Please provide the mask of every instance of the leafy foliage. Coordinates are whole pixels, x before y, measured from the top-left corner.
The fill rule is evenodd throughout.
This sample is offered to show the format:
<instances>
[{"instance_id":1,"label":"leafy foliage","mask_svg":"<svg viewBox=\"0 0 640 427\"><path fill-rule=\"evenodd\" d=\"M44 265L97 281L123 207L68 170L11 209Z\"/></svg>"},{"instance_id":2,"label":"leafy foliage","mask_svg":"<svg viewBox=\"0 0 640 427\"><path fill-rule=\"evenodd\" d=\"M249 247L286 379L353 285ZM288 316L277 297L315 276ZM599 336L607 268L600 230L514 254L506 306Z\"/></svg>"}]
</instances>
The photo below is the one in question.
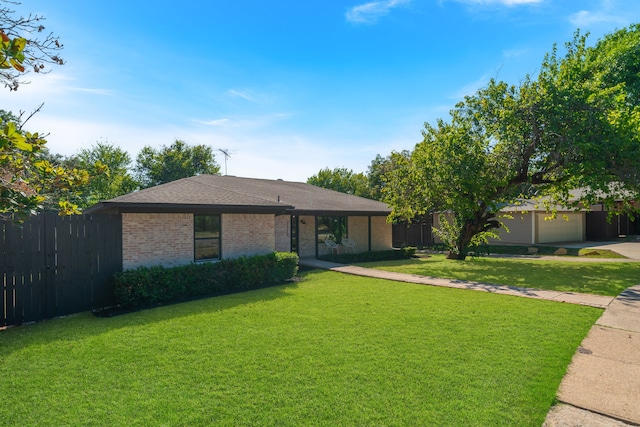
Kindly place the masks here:
<instances>
[{"instance_id":1,"label":"leafy foliage","mask_svg":"<svg viewBox=\"0 0 640 427\"><path fill-rule=\"evenodd\" d=\"M279 284L294 277L297 271L298 257L295 253L283 253L277 252L272 254L223 260L215 263L194 263L183 266L168 268L162 266L142 267L124 271L114 276L115 295L117 303L124 307L135 307L151 305L191 297L236 292L274 284Z\"/></svg>"},{"instance_id":2,"label":"leafy foliage","mask_svg":"<svg viewBox=\"0 0 640 427\"><path fill-rule=\"evenodd\" d=\"M386 188L387 182L384 177L399 166L396 161L396 156L401 156L406 158L410 157L410 151L405 150L399 153L395 153L383 158L379 153L369 166L366 174L362 173L356 173L352 170L344 168L334 168L333 170L326 168L319 171L317 174L307 179L307 183L340 192L350 194L375 200L382 200L383 196L383 188Z\"/></svg>"},{"instance_id":3,"label":"leafy foliage","mask_svg":"<svg viewBox=\"0 0 640 427\"><path fill-rule=\"evenodd\" d=\"M32 115L39 111L42 105L23 122L21 113L18 117L7 111L0 111L0 217L19 221L37 210L47 207L57 209L61 215L78 213L78 206L73 202L78 186L88 182L88 172L75 168L67 169L52 163L45 158L46 150L46 140L43 135L26 131L22 128ZM32 70L37 73L46 72L46 63L64 64L57 52L63 47L52 33L43 38L29 37L34 34L40 34L44 29L42 16L34 15L16 18L13 11L6 4L20 4L9 0L0 0L0 81L11 90L17 90L20 83L20 77Z\"/></svg>"},{"instance_id":4,"label":"leafy foliage","mask_svg":"<svg viewBox=\"0 0 640 427\"><path fill-rule=\"evenodd\" d=\"M450 112L450 121L438 120L434 126L426 124L422 140L408 158L396 152L392 158L401 166L390 173L384 192L387 202L393 206L393 217L408 220L431 212L448 212L455 213L440 231L455 258L464 259L469 245L483 240L502 226L500 212L506 205L519 205L523 199L535 198L553 214L557 205L575 208L601 202L613 209L620 200L629 209L640 194L640 106L633 102L640 77L637 68L640 27L635 26L606 37L593 48L586 47L586 37L576 33L573 41L567 44L565 57L560 57L556 48L546 56L537 79L527 77L516 87L492 79L486 87L467 97ZM582 189L578 197L571 196L574 189ZM610 69L611 61L620 65Z\"/></svg>"},{"instance_id":5,"label":"leafy foliage","mask_svg":"<svg viewBox=\"0 0 640 427\"><path fill-rule=\"evenodd\" d=\"M383 157L379 154L377 154L375 159L373 160L368 168L367 176L370 195L373 200L383 200L383 190L387 185L386 175L398 168L397 159L408 159L412 153L406 149L400 152L391 154L386 157Z\"/></svg>"},{"instance_id":6,"label":"leafy foliage","mask_svg":"<svg viewBox=\"0 0 640 427\"><path fill-rule=\"evenodd\" d=\"M211 147L201 145L189 146L184 141L176 140L172 145L168 146L163 145L161 149L157 150L150 146L145 146L137 156L135 170L136 177L142 188L145 188L200 174L219 174L220 168L216 161Z\"/></svg>"},{"instance_id":7,"label":"leafy foliage","mask_svg":"<svg viewBox=\"0 0 640 427\"><path fill-rule=\"evenodd\" d=\"M14 218L21 220L40 209L47 208L57 210L62 215L79 213L78 205L73 202L79 187L88 182L89 176L87 171L75 168L66 168L53 164L44 157L46 140L37 133L31 133L23 130L19 118L10 113L0 111L0 216L6 219Z\"/></svg>"},{"instance_id":8,"label":"leafy foliage","mask_svg":"<svg viewBox=\"0 0 640 427\"><path fill-rule=\"evenodd\" d=\"M371 198L367 177L362 173L354 173L354 171L344 168L335 168L331 170L328 168L324 168L315 175L307 179L307 183L315 186L361 197Z\"/></svg>"},{"instance_id":9,"label":"leafy foliage","mask_svg":"<svg viewBox=\"0 0 640 427\"><path fill-rule=\"evenodd\" d=\"M76 160L79 167L88 171L92 178L80 190L82 194L82 200L80 205L83 209L96 203L129 193L137 189L139 184L131 175L129 169L132 162L128 153L120 148L108 143L99 142L90 148L80 150L76 156Z\"/></svg>"},{"instance_id":10,"label":"leafy foliage","mask_svg":"<svg viewBox=\"0 0 640 427\"><path fill-rule=\"evenodd\" d=\"M45 64L53 64L62 65L65 61L57 54L63 47L58 38L51 33L43 37L39 37L45 29L42 23L45 18L39 15L30 14L26 17L22 16L16 17L15 12L6 4L19 5L20 3L8 0L0 0L0 81L11 90L17 90L20 84L25 82L20 81L21 76L31 71L38 73L43 73L48 71Z\"/></svg>"}]
</instances>

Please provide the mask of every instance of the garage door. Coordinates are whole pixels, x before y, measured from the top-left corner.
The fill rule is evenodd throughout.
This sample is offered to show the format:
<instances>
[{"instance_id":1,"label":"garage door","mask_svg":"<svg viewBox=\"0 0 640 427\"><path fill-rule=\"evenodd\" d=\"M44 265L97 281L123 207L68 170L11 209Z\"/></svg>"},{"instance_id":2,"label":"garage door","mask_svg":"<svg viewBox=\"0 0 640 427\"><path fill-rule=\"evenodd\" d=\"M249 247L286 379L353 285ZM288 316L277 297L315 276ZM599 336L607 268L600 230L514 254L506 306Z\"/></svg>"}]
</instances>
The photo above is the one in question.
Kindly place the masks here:
<instances>
[{"instance_id":1,"label":"garage door","mask_svg":"<svg viewBox=\"0 0 640 427\"><path fill-rule=\"evenodd\" d=\"M538 237L538 243L567 242L583 241L583 229L584 213L572 213L558 214L557 218L550 220L545 220L547 214L541 213L537 213Z\"/></svg>"}]
</instances>

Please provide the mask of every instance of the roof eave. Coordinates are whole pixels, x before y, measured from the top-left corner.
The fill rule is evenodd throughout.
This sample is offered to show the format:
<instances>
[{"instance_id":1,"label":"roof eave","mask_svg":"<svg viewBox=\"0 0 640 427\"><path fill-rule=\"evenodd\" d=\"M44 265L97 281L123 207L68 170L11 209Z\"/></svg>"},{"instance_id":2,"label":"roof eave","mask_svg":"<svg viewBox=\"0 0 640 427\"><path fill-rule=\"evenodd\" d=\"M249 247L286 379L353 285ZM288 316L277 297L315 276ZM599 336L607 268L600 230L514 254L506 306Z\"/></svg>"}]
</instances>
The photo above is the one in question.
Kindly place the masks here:
<instances>
[{"instance_id":1,"label":"roof eave","mask_svg":"<svg viewBox=\"0 0 640 427\"><path fill-rule=\"evenodd\" d=\"M214 214L225 213L254 213L275 214L287 212L295 207L288 205L267 205L263 206L249 205L207 205L185 204L168 204L146 203L119 203L101 202L83 211L87 214L128 213L210 213Z\"/></svg>"},{"instance_id":2,"label":"roof eave","mask_svg":"<svg viewBox=\"0 0 640 427\"><path fill-rule=\"evenodd\" d=\"M295 208L288 212L294 215L330 216L388 216L391 212L391 210L380 211L374 210L328 210L322 209L323 210L308 209L295 209Z\"/></svg>"}]
</instances>

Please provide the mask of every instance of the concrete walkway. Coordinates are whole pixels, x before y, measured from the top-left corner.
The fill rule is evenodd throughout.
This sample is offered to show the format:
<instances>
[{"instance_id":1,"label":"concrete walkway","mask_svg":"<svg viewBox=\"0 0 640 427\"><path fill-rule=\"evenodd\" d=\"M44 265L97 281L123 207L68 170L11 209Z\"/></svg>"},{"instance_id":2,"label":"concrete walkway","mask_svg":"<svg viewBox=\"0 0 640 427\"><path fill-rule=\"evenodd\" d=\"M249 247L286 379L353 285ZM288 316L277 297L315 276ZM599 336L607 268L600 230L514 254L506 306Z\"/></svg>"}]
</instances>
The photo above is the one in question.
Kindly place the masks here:
<instances>
[{"instance_id":1,"label":"concrete walkway","mask_svg":"<svg viewBox=\"0 0 640 427\"><path fill-rule=\"evenodd\" d=\"M592 306L605 309L603 314L593 327L576 352L558 391L558 400L563 403L551 408L543 427L580 427L589 426L608 427L640 425L640 285L629 288L615 299L611 297L565 292L549 291L430 277L390 272L328 262L315 259L301 259L299 265L350 274L396 281L479 291ZM634 258L639 255L640 243L634 242L631 253Z\"/></svg>"},{"instance_id":2,"label":"concrete walkway","mask_svg":"<svg viewBox=\"0 0 640 427\"><path fill-rule=\"evenodd\" d=\"M628 289L617 297L607 308L601 317L592 328L576 352L558 391L558 400L564 403L552 409L547 418L545 426L577 427L587 425L607 426L640 425L640 284ZM585 417L594 421L586 424L580 421ZM593 413L601 414L610 418L589 416Z\"/></svg>"},{"instance_id":3,"label":"concrete walkway","mask_svg":"<svg viewBox=\"0 0 640 427\"><path fill-rule=\"evenodd\" d=\"M333 263L316 259L302 258L299 262L300 266L334 271L349 274L403 282L487 292L508 295L585 305L601 308L605 308L613 301L614 297L547 290L541 290L467 281L446 279L402 273L391 272L349 265Z\"/></svg>"}]
</instances>

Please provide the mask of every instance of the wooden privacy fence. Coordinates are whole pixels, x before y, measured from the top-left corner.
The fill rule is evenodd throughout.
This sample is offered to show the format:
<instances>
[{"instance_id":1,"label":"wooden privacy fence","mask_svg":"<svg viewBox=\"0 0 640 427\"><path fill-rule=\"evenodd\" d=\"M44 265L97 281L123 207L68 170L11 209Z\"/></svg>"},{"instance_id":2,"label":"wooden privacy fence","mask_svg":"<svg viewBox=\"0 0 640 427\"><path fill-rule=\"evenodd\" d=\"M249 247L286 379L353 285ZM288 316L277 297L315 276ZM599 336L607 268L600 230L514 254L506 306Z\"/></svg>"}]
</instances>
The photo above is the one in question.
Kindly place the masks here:
<instances>
[{"instance_id":1,"label":"wooden privacy fence","mask_svg":"<svg viewBox=\"0 0 640 427\"><path fill-rule=\"evenodd\" d=\"M32 217L21 224L0 221L0 326L16 325L113 305L113 292L112 275L122 270L122 224L120 215L76 215L62 218L51 211Z\"/></svg>"},{"instance_id":2,"label":"wooden privacy fence","mask_svg":"<svg viewBox=\"0 0 640 427\"><path fill-rule=\"evenodd\" d=\"M392 243L394 247L399 247L412 246L420 248L434 243L432 228L431 218L427 218L422 221L418 221L410 224L402 223L393 224L392 233Z\"/></svg>"}]
</instances>

